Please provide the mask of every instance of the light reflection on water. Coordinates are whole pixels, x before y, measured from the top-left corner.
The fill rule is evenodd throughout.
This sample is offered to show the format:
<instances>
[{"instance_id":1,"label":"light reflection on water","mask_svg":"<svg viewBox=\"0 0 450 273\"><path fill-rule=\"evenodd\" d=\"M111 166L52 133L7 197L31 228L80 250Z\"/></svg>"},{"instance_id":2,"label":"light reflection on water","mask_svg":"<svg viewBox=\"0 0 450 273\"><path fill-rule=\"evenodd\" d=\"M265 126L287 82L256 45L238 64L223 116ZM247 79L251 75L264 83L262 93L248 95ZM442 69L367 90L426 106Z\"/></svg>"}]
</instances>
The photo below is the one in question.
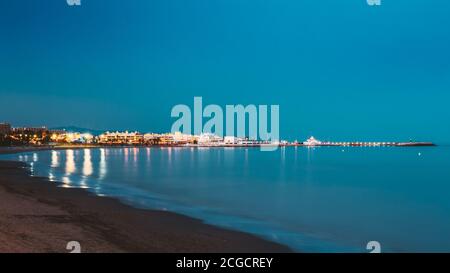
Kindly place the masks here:
<instances>
[{"instance_id":1,"label":"light reflection on water","mask_svg":"<svg viewBox=\"0 0 450 273\"><path fill-rule=\"evenodd\" d=\"M450 171L447 166L450 152L449 147L426 148L346 148L344 153L341 148L284 148L274 152L261 152L257 149L236 149L169 148L107 148L42 152L7 156L32 164L35 175L48 176L51 181L60 181L62 187L80 187L87 188L99 195L115 196L134 206L170 210L200 218L209 223L250 232L287 244L296 249L304 251L365 251L365 244L372 240L380 241L384 250L399 251L450 251L450 200L447 193L450 189Z\"/></svg>"},{"instance_id":2,"label":"light reflection on water","mask_svg":"<svg viewBox=\"0 0 450 273\"><path fill-rule=\"evenodd\" d=\"M89 176L93 173L93 169L91 157L91 151L90 149L86 149L84 150L83 167L83 175L85 176Z\"/></svg>"},{"instance_id":3,"label":"light reflection on water","mask_svg":"<svg viewBox=\"0 0 450 273\"><path fill-rule=\"evenodd\" d=\"M102 180L105 178L107 172L106 155L106 149L102 149L104 148L100 149L100 153L99 170L99 179Z\"/></svg>"},{"instance_id":4,"label":"light reflection on water","mask_svg":"<svg viewBox=\"0 0 450 273\"><path fill-rule=\"evenodd\" d=\"M59 167L59 155L58 157L59 152L57 151L51 151L52 156L51 159L51 167L54 168Z\"/></svg>"},{"instance_id":5,"label":"light reflection on water","mask_svg":"<svg viewBox=\"0 0 450 273\"><path fill-rule=\"evenodd\" d=\"M76 171L76 167L74 157L74 151L72 150L66 150L65 167L65 172L66 176L69 176Z\"/></svg>"}]
</instances>

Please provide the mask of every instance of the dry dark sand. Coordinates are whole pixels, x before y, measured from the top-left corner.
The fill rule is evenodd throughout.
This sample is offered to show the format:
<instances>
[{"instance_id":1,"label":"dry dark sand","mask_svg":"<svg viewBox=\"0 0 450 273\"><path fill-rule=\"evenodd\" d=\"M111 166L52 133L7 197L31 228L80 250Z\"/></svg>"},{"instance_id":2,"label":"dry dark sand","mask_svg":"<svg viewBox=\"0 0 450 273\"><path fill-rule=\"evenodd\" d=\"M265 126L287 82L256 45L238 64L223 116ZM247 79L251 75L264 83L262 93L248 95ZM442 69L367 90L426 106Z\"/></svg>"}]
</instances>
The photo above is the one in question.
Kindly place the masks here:
<instances>
[{"instance_id":1,"label":"dry dark sand","mask_svg":"<svg viewBox=\"0 0 450 273\"><path fill-rule=\"evenodd\" d=\"M170 212L137 209L121 203L115 199L95 196L82 189L70 189L62 188L44 178L31 177L26 165L20 162L0 161L0 252L67 252L66 247L68 241L80 241L82 252L233 252L291 252L287 247L244 233L222 229L202 223L201 221Z\"/></svg>"}]
</instances>

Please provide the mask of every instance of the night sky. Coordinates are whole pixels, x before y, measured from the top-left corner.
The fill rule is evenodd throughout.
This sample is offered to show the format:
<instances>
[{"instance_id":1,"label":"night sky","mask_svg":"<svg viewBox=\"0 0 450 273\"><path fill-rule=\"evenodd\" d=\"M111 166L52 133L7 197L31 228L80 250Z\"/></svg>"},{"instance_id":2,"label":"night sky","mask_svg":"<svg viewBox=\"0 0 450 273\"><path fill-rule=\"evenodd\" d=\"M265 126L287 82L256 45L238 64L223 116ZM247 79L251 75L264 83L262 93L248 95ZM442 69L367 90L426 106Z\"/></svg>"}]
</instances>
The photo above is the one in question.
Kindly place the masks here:
<instances>
[{"instance_id":1,"label":"night sky","mask_svg":"<svg viewBox=\"0 0 450 273\"><path fill-rule=\"evenodd\" d=\"M174 120L170 116L171 107L177 104L193 105L193 96L202 96L205 104L280 104L280 131L282 138L302 140L311 135L323 140L421 140L450 143L450 0L383 0L380 7L369 7L365 0L86 0L78 7L69 7L64 0L1 0L0 5L0 121L7 121L15 125L76 126L97 129L135 129L143 131L169 131Z\"/></svg>"}]
</instances>

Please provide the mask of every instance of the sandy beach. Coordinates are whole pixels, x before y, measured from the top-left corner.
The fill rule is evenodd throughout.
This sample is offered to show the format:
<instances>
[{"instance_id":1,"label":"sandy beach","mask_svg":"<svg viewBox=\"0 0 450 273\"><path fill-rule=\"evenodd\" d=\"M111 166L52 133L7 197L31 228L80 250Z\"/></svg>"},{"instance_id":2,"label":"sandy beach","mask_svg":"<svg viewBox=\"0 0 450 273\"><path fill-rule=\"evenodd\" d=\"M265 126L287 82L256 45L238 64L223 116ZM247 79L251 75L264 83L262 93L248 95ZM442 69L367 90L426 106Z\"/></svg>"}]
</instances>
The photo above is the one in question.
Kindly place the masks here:
<instances>
[{"instance_id":1,"label":"sandy beach","mask_svg":"<svg viewBox=\"0 0 450 273\"><path fill-rule=\"evenodd\" d=\"M80 241L82 252L187 252L261 252L265 253L280 252L291 252L287 247L261 239L253 235L219 228L205 224L198 220L171 212L138 209L124 204L112 198L95 196L84 190L62 188L44 178L30 176L27 166L22 162L0 161L0 252L70 252L65 248L69 241Z\"/></svg>"}]
</instances>

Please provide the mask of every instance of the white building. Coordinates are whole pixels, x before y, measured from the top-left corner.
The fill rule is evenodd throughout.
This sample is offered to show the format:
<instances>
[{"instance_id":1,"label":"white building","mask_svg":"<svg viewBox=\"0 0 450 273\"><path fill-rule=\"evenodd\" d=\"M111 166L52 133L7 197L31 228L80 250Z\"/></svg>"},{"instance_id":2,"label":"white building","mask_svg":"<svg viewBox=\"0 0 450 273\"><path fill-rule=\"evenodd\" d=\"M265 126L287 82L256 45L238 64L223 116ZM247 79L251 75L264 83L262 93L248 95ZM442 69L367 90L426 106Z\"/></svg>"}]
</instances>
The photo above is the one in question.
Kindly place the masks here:
<instances>
[{"instance_id":1,"label":"white building","mask_svg":"<svg viewBox=\"0 0 450 273\"><path fill-rule=\"evenodd\" d=\"M312 135L309 139L304 142L303 141L303 145L310 146L321 145L322 143L321 141L317 140L316 140Z\"/></svg>"},{"instance_id":2,"label":"white building","mask_svg":"<svg viewBox=\"0 0 450 273\"><path fill-rule=\"evenodd\" d=\"M150 133L145 133L143 137L145 142L157 141L160 137L161 136L160 134Z\"/></svg>"},{"instance_id":3,"label":"white building","mask_svg":"<svg viewBox=\"0 0 450 273\"><path fill-rule=\"evenodd\" d=\"M232 145L233 144L238 144L243 141L243 139L238 137L232 136L225 136L224 139L224 144Z\"/></svg>"},{"instance_id":4,"label":"white building","mask_svg":"<svg viewBox=\"0 0 450 273\"><path fill-rule=\"evenodd\" d=\"M98 137L98 143L103 144L139 144L143 142L144 138L144 136L138 132L129 132L127 131L123 132L119 132L115 131L117 132L106 132L102 134Z\"/></svg>"},{"instance_id":5,"label":"white building","mask_svg":"<svg viewBox=\"0 0 450 273\"><path fill-rule=\"evenodd\" d=\"M184 134L180 132L176 132L173 134L173 138L175 142L180 143L194 143L198 138L199 137L188 134Z\"/></svg>"},{"instance_id":6,"label":"white building","mask_svg":"<svg viewBox=\"0 0 450 273\"><path fill-rule=\"evenodd\" d=\"M198 144L201 145L217 145L223 143L223 138L220 137L210 133L204 133L200 135L198 139Z\"/></svg>"}]
</instances>

